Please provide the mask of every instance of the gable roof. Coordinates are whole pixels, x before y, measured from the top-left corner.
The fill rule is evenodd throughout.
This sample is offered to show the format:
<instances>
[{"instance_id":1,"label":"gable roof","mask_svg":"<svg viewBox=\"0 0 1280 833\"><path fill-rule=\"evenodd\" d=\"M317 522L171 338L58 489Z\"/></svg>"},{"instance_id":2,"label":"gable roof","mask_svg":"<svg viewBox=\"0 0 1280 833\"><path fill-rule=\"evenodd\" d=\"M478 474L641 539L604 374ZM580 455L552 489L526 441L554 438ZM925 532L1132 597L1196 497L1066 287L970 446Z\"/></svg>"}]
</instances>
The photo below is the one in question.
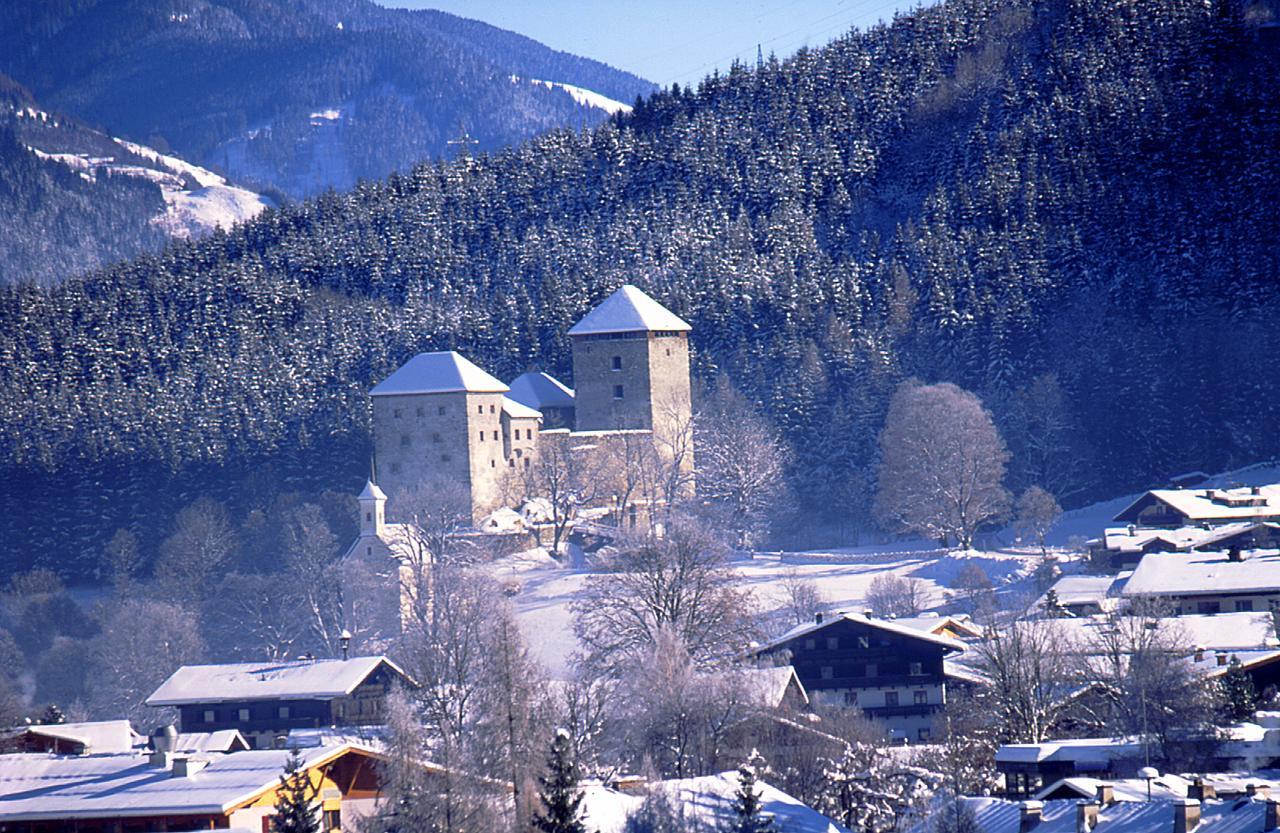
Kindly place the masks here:
<instances>
[{"instance_id":1,"label":"gable roof","mask_svg":"<svg viewBox=\"0 0 1280 833\"><path fill-rule=\"evenodd\" d=\"M1171 799L1152 801L1120 801L1100 809L1094 833L1168 833L1173 830L1175 809ZM1197 833L1256 833L1264 828L1265 798L1242 798L1233 800L1201 802L1201 819L1196 828ZM994 798L963 798L963 804L974 812L975 830L979 833L1020 833L1020 802ZM1079 798L1044 800L1040 822L1033 828L1038 833L1077 833L1077 809ZM934 828L930 820L925 820L913 830L921 832ZM1145 800L1145 786L1142 795Z\"/></svg>"},{"instance_id":2,"label":"gable roof","mask_svg":"<svg viewBox=\"0 0 1280 833\"><path fill-rule=\"evenodd\" d=\"M481 393L505 393L508 389L506 385L455 351L418 353L370 391L370 396L378 396L458 392Z\"/></svg>"},{"instance_id":3,"label":"gable roof","mask_svg":"<svg viewBox=\"0 0 1280 833\"><path fill-rule=\"evenodd\" d=\"M112 720L108 721L82 722L55 724L40 724L24 727L19 734L35 735L81 745L85 754L127 752L142 740L142 736L135 732L128 720Z\"/></svg>"},{"instance_id":4,"label":"gable roof","mask_svg":"<svg viewBox=\"0 0 1280 833\"><path fill-rule=\"evenodd\" d=\"M502 411L509 417L513 418L536 419L541 420L543 417L540 411L534 408L521 403L505 395L502 400Z\"/></svg>"},{"instance_id":5,"label":"gable roof","mask_svg":"<svg viewBox=\"0 0 1280 833\"><path fill-rule=\"evenodd\" d=\"M755 653L769 652L795 639L821 630L840 622L849 622L865 625L909 638L924 641L941 647L948 651L960 652L965 650L964 644L956 640L898 623L892 620L877 619L854 613L837 613L830 616L825 616L821 622L812 622L797 626L788 631L781 636L755 649Z\"/></svg>"},{"instance_id":6,"label":"gable roof","mask_svg":"<svg viewBox=\"0 0 1280 833\"><path fill-rule=\"evenodd\" d=\"M409 679L401 669L384 656L351 658L347 660L331 659L275 662L183 666L173 673L144 703L149 706L174 706L221 702L286 699L334 699L350 693L379 668L385 667L398 677Z\"/></svg>"},{"instance_id":7,"label":"gable roof","mask_svg":"<svg viewBox=\"0 0 1280 833\"><path fill-rule=\"evenodd\" d=\"M575 394L573 390L545 372L527 372L510 382L509 397L514 400L528 407L540 410L546 407L573 407L575 403Z\"/></svg>"},{"instance_id":8,"label":"gable roof","mask_svg":"<svg viewBox=\"0 0 1280 833\"><path fill-rule=\"evenodd\" d=\"M635 286L628 284L621 287L592 310L568 331L569 336L642 331L690 331L693 327Z\"/></svg>"},{"instance_id":9,"label":"gable roof","mask_svg":"<svg viewBox=\"0 0 1280 833\"><path fill-rule=\"evenodd\" d=\"M210 755L208 765L193 775L183 777L153 765L146 754L136 753L73 757L22 754L0 755L0 822L116 817L152 817L173 815L229 813L279 785L279 776L291 752L287 750L252 750ZM301 750L304 768L311 769L348 754L374 756L371 751L346 745Z\"/></svg>"},{"instance_id":10,"label":"gable roof","mask_svg":"<svg viewBox=\"0 0 1280 833\"><path fill-rule=\"evenodd\" d=\"M925 613L907 617L896 617L893 621L897 624L936 635L945 635L949 632L954 632L958 635L952 638L981 638L983 630L966 615L941 615L937 613Z\"/></svg>"},{"instance_id":11,"label":"gable roof","mask_svg":"<svg viewBox=\"0 0 1280 833\"><path fill-rule=\"evenodd\" d=\"M1122 590L1123 596L1185 596L1229 594L1259 594L1280 590L1280 551L1253 552L1241 561L1231 561L1226 553L1194 551L1145 555Z\"/></svg>"},{"instance_id":12,"label":"gable roof","mask_svg":"<svg viewBox=\"0 0 1280 833\"><path fill-rule=\"evenodd\" d=\"M1117 522L1136 519L1136 510L1150 499L1162 502L1191 521L1211 520L1240 520L1280 516L1280 484L1255 487L1243 487L1231 489L1169 489L1151 490L1140 496L1114 517ZM1259 507L1246 505L1252 502L1260 503Z\"/></svg>"}]
</instances>

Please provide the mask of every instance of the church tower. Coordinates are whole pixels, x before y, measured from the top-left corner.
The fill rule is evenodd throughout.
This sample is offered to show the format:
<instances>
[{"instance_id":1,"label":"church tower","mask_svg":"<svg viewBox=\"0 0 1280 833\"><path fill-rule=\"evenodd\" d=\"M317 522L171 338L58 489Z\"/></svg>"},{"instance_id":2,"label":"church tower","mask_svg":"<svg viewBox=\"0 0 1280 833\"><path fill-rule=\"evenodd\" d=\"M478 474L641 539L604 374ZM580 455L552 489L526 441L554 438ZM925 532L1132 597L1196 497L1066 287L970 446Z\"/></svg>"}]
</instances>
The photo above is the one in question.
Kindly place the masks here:
<instances>
[{"instance_id":1,"label":"church tower","mask_svg":"<svg viewBox=\"0 0 1280 833\"><path fill-rule=\"evenodd\" d=\"M609 431L621 429L651 429L659 442L672 440L674 434L687 428L691 418L690 363L688 340L691 326L635 286L624 285L591 311L568 332L572 341L577 431Z\"/></svg>"},{"instance_id":2,"label":"church tower","mask_svg":"<svg viewBox=\"0 0 1280 833\"><path fill-rule=\"evenodd\" d=\"M385 526L385 514L386 494L370 479L357 499L360 506L360 533L361 537L370 536L378 536L383 530Z\"/></svg>"}]
</instances>

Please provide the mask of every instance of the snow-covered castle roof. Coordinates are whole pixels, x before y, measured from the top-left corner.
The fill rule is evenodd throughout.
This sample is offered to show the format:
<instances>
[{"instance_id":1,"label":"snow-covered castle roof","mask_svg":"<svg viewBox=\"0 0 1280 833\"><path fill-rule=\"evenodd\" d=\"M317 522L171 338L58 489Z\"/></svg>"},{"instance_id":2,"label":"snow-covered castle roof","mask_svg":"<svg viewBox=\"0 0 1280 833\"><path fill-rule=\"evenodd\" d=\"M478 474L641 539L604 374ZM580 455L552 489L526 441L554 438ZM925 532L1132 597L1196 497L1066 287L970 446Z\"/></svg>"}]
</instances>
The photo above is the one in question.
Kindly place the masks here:
<instances>
[{"instance_id":1,"label":"snow-covered castle roof","mask_svg":"<svg viewBox=\"0 0 1280 833\"><path fill-rule=\"evenodd\" d=\"M629 284L621 287L586 315L567 332L571 336L643 331L691 331L691 326L638 288Z\"/></svg>"},{"instance_id":2,"label":"snow-covered castle roof","mask_svg":"<svg viewBox=\"0 0 1280 833\"><path fill-rule=\"evenodd\" d=\"M509 389L506 385L455 351L443 351L418 354L406 362L386 379L371 390L369 395L374 396L458 392L481 393L505 393Z\"/></svg>"}]
</instances>

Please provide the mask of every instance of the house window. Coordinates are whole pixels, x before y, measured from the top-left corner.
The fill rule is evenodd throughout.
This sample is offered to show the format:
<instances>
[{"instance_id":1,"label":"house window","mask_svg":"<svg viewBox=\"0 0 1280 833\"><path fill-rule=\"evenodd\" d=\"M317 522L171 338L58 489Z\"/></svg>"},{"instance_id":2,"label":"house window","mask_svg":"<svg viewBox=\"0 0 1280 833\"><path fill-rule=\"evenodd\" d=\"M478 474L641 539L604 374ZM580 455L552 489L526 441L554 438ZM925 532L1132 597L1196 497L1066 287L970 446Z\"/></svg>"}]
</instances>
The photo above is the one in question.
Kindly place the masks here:
<instances>
[{"instance_id":1,"label":"house window","mask_svg":"<svg viewBox=\"0 0 1280 833\"><path fill-rule=\"evenodd\" d=\"M833 679L833 668L830 666L822 666L820 670L821 678L825 680Z\"/></svg>"},{"instance_id":2,"label":"house window","mask_svg":"<svg viewBox=\"0 0 1280 833\"><path fill-rule=\"evenodd\" d=\"M899 706L899 699L898 692L894 691L885 692L884 698L885 706L889 707Z\"/></svg>"},{"instance_id":3,"label":"house window","mask_svg":"<svg viewBox=\"0 0 1280 833\"><path fill-rule=\"evenodd\" d=\"M826 640L826 648L829 650L837 650L839 646L839 641L837 637L828 637Z\"/></svg>"},{"instance_id":4,"label":"house window","mask_svg":"<svg viewBox=\"0 0 1280 833\"><path fill-rule=\"evenodd\" d=\"M859 636L857 639L859 647L865 649L869 647L869 641L868 637L864 636Z\"/></svg>"},{"instance_id":5,"label":"house window","mask_svg":"<svg viewBox=\"0 0 1280 833\"><path fill-rule=\"evenodd\" d=\"M214 710L203 710L203 722L210 725L216 721L216 714Z\"/></svg>"},{"instance_id":6,"label":"house window","mask_svg":"<svg viewBox=\"0 0 1280 833\"><path fill-rule=\"evenodd\" d=\"M812 650L816 649L816 639L806 639L804 644L805 650Z\"/></svg>"},{"instance_id":7,"label":"house window","mask_svg":"<svg viewBox=\"0 0 1280 833\"><path fill-rule=\"evenodd\" d=\"M866 665L865 675L868 677L873 677L877 676L877 665L873 663L870 663Z\"/></svg>"},{"instance_id":8,"label":"house window","mask_svg":"<svg viewBox=\"0 0 1280 833\"><path fill-rule=\"evenodd\" d=\"M611 366L613 371L618 371L622 370L622 356L612 356L612 364Z\"/></svg>"},{"instance_id":9,"label":"house window","mask_svg":"<svg viewBox=\"0 0 1280 833\"><path fill-rule=\"evenodd\" d=\"M925 726L917 730L917 739L920 741L928 741L931 737L931 730Z\"/></svg>"},{"instance_id":10,"label":"house window","mask_svg":"<svg viewBox=\"0 0 1280 833\"><path fill-rule=\"evenodd\" d=\"M923 674L922 667L922 663L918 662L912 662L909 666L909 674L912 676L919 676Z\"/></svg>"},{"instance_id":11,"label":"house window","mask_svg":"<svg viewBox=\"0 0 1280 833\"><path fill-rule=\"evenodd\" d=\"M290 718L290 706L280 706L278 710L278 717L281 719L286 719Z\"/></svg>"},{"instance_id":12,"label":"house window","mask_svg":"<svg viewBox=\"0 0 1280 833\"><path fill-rule=\"evenodd\" d=\"M330 831L337 831L341 829L341 810L325 810L323 814L323 830L327 833Z\"/></svg>"},{"instance_id":13,"label":"house window","mask_svg":"<svg viewBox=\"0 0 1280 833\"><path fill-rule=\"evenodd\" d=\"M242 708L238 710L238 720L242 722L246 722L250 720L250 710L247 708Z\"/></svg>"},{"instance_id":14,"label":"house window","mask_svg":"<svg viewBox=\"0 0 1280 833\"><path fill-rule=\"evenodd\" d=\"M615 385L614 388L613 398L619 400L624 398L624 389L623 385Z\"/></svg>"},{"instance_id":15,"label":"house window","mask_svg":"<svg viewBox=\"0 0 1280 833\"><path fill-rule=\"evenodd\" d=\"M844 694L844 701L845 705L854 706L858 705L858 692L854 691L846 691Z\"/></svg>"},{"instance_id":16,"label":"house window","mask_svg":"<svg viewBox=\"0 0 1280 833\"><path fill-rule=\"evenodd\" d=\"M916 705L924 705L928 703L928 696L926 690L915 690L913 693L913 700Z\"/></svg>"},{"instance_id":17,"label":"house window","mask_svg":"<svg viewBox=\"0 0 1280 833\"><path fill-rule=\"evenodd\" d=\"M1219 602L1198 602L1198 613L1203 614L1217 614L1221 612L1221 606Z\"/></svg>"},{"instance_id":18,"label":"house window","mask_svg":"<svg viewBox=\"0 0 1280 833\"><path fill-rule=\"evenodd\" d=\"M1254 610L1254 604L1253 600L1237 600L1235 603L1235 610L1238 612L1248 612Z\"/></svg>"}]
</instances>

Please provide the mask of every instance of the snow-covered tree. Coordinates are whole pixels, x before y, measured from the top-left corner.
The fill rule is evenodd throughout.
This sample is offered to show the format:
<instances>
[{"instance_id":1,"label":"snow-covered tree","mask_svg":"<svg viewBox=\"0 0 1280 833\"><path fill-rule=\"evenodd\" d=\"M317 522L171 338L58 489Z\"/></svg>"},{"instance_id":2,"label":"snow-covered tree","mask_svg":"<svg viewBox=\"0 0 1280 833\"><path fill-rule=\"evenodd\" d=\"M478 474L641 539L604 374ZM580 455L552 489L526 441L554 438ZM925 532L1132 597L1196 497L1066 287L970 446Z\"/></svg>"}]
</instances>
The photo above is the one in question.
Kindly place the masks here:
<instances>
[{"instance_id":1,"label":"snow-covered tree","mask_svg":"<svg viewBox=\"0 0 1280 833\"><path fill-rule=\"evenodd\" d=\"M533 828L544 833L587 833L587 828L581 818L581 804L583 796L579 788L576 764L572 756L572 740L567 731L561 729L556 732L547 760L547 773L539 778L540 788L538 796L542 807L532 818Z\"/></svg>"}]
</instances>

